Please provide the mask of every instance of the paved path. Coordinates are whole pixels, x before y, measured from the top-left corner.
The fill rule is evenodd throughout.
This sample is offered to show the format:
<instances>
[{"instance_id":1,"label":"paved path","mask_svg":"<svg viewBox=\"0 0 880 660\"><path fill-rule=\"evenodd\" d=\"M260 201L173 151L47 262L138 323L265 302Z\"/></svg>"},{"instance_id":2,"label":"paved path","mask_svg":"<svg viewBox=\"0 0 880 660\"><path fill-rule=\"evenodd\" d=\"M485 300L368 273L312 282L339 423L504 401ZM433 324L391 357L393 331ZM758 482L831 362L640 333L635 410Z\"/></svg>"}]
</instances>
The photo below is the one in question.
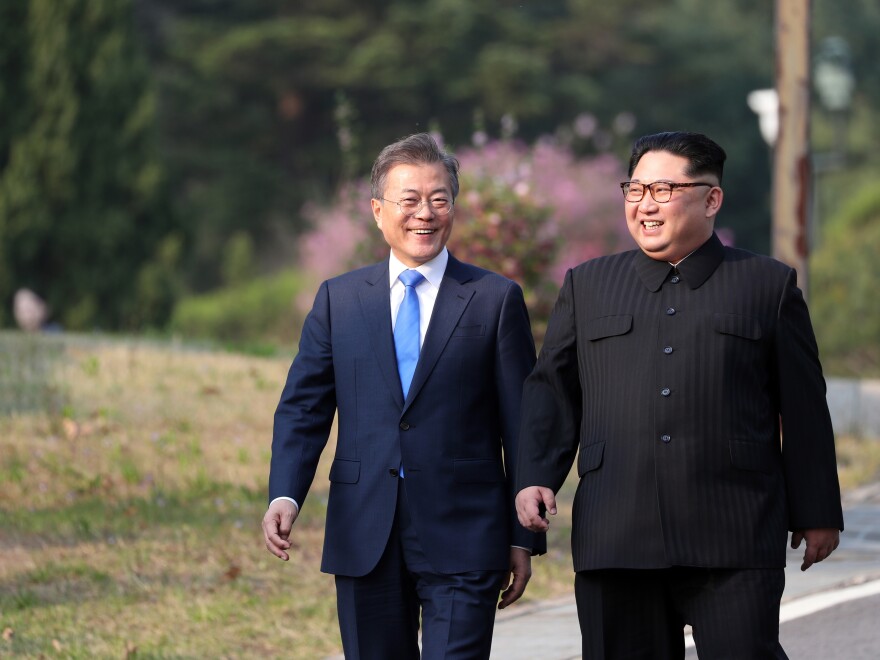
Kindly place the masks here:
<instances>
[{"instance_id":1,"label":"paved path","mask_svg":"<svg viewBox=\"0 0 880 660\"><path fill-rule=\"evenodd\" d=\"M781 615L781 640L791 658L880 658L880 636L876 611L880 602L880 483L849 494L845 502L845 529L839 548L830 558L804 572L799 569L804 549L789 550L785 590ZM574 595L560 599L511 608L499 613L496 622L491 660L577 660L581 658L580 637ZM696 658L697 654L688 635L687 658ZM533 562L533 570L541 571L539 558ZM855 585L865 585L860 589L851 589ZM844 601L835 603L835 595Z\"/></svg>"}]
</instances>

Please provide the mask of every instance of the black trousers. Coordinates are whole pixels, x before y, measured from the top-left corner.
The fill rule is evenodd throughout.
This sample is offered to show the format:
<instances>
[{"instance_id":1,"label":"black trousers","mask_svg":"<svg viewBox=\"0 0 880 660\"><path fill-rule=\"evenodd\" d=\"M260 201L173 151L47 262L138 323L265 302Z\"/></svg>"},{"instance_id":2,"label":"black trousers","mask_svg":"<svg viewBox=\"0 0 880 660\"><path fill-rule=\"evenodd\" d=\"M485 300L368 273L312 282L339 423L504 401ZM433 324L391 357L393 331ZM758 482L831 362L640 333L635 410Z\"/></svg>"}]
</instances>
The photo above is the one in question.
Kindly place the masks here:
<instances>
[{"instance_id":1,"label":"black trousers","mask_svg":"<svg viewBox=\"0 0 880 660\"><path fill-rule=\"evenodd\" d=\"M489 660L496 607L506 571L479 571L457 574L440 574L433 571L425 556L410 518L406 497L404 480L400 478L395 519L388 544L376 568L364 577L336 576L337 606L345 660L417 660L420 656L418 641L420 610L422 623L422 659Z\"/></svg>"},{"instance_id":2,"label":"black trousers","mask_svg":"<svg viewBox=\"0 0 880 660\"><path fill-rule=\"evenodd\" d=\"M582 639L584 660L607 659L677 660L684 657L684 624L691 624L698 657L710 660L732 659L741 660L787 659L779 641L779 608L784 585L784 569L710 569L686 567L673 567L667 569L645 570L614 569L578 572L574 583Z\"/></svg>"}]
</instances>

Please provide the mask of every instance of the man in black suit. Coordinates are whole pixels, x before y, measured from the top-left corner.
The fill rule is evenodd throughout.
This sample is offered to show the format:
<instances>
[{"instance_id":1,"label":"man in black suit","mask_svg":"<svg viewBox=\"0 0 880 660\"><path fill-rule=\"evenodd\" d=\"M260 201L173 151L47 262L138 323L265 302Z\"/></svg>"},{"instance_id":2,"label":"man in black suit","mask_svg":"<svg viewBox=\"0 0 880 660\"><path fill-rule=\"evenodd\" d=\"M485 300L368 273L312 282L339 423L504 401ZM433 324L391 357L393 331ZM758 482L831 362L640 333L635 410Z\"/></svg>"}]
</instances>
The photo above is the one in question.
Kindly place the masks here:
<instances>
[{"instance_id":1,"label":"man in black suit","mask_svg":"<svg viewBox=\"0 0 880 660\"><path fill-rule=\"evenodd\" d=\"M423 658L475 660L489 657L496 604L502 608L520 598L530 577L530 553L544 552L544 535L531 533L516 523L513 486L522 386L535 361L535 350L521 287L504 277L456 260L445 248L453 226L458 189L458 160L441 150L431 136L422 132L391 144L382 151L373 166L371 206L375 223L391 249L388 260L324 281L303 327L298 354L294 360L276 412L269 483L270 504L262 523L267 550L288 561L291 530L306 497L337 412L338 434L330 480L322 570L335 575L339 621L345 655L350 660L411 660L419 657L418 634L421 617Z\"/></svg>"},{"instance_id":2,"label":"man in black suit","mask_svg":"<svg viewBox=\"0 0 880 660\"><path fill-rule=\"evenodd\" d=\"M538 362L524 388L516 505L521 524L537 532L548 528L543 509L556 514L555 495L568 474L577 452L578 489L574 500L572 541L576 594L585 658L683 658L683 626L690 623L701 658L786 658L778 639L779 604L784 585L785 543L791 529L793 548L806 541L802 570L827 557L837 546L843 524L832 431L815 338L794 270L776 260L723 246L713 231L722 200L723 149L702 134L676 132L645 136L635 143L623 192L627 225L640 249L588 261L567 272Z\"/></svg>"}]
</instances>

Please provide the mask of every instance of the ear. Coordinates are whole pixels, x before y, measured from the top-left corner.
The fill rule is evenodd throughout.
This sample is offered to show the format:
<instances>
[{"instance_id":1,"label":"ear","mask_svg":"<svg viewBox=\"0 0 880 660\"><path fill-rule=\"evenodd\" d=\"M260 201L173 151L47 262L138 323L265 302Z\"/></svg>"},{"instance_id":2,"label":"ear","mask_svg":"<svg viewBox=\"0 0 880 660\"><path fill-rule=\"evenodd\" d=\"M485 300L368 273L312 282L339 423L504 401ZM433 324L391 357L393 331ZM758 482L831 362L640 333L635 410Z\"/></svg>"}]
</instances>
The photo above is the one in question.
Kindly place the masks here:
<instances>
[{"instance_id":1,"label":"ear","mask_svg":"<svg viewBox=\"0 0 880 660\"><path fill-rule=\"evenodd\" d=\"M723 202L723 190L718 185L709 190L709 193L706 198L706 218L713 217L719 212Z\"/></svg>"},{"instance_id":2,"label":"ear","mask_svg":"<svg viewBox=\"0 0 880 660\"><path fill-rule=\"evenodd\" d=\"M382 201L375 198L371 198L371 206L374 217L377 226L381 231L382 225L382 219L381 214L382 208Z\"/></svg>"}]
</instances>

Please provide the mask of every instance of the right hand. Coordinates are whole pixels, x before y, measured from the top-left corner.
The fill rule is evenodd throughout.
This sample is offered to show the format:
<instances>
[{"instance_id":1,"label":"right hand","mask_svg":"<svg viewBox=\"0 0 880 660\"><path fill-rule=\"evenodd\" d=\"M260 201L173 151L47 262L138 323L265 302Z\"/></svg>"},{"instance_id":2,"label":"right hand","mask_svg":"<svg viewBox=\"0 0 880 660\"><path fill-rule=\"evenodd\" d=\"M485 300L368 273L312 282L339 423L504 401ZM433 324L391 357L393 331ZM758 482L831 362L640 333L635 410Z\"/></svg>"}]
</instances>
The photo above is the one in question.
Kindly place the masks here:
<instances>
[{"instance_id":1,"label":"right hand","mask_svg":"<svg viewBox=\"0 0 880 660\"><path fill-rule=\"evenodd\" d=\"M557 512L555 496L550 488L539 486L533 486L522 489L517 495L515 501L517 514L520 524L527 529L534 532L546 532L550 525L549 521L541 515L541 504L545 508L546 512L555 516Z\"/></svg>"},{"instance_id":2,"label":"right hand","mask_svg":"<svg viewBox=\"0 0 880 660\"><path fill-rule=\"evenodd\" d=\"M286 551L290 549L291 545L289 538L292 526L298 515L298 509L292 501L280 499L272 502L262 520L262 527L266 546L269 552L285 561L289 560L289 556Z\"/></svg>"}]
</instances>

